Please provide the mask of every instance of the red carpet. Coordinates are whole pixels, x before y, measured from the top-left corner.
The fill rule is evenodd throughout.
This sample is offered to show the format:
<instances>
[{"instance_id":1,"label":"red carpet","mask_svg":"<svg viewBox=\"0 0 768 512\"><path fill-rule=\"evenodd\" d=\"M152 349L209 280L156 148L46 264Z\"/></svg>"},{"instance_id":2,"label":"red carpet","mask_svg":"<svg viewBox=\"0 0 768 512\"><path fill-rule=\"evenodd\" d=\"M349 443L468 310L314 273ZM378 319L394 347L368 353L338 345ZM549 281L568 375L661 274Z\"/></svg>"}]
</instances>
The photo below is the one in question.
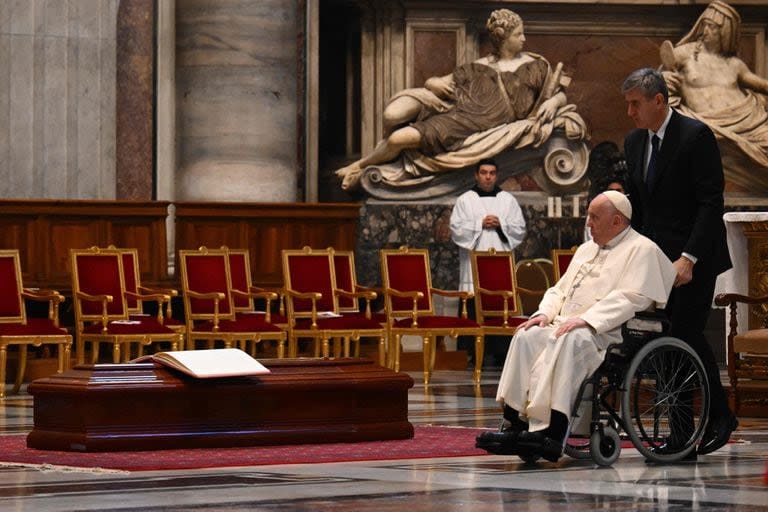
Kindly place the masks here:
<instances>
[{"instance_id":1,"label":"red carpet","mask_svg":"<svg viewBox=\"0 0 768 512\"><path fill-rule=\"evenodd\" d=\"M200 468L336 462L487 455L487 452L475 448L475 437L485 429L420 426L416 426L414 439L353 443L345 443L202 449L186 449L134 452L86 453L39 450L26 448L26 435L0 436L0 463L17 463L111 469L134 471L191 469Z\"/></svg>"}]
</instances>

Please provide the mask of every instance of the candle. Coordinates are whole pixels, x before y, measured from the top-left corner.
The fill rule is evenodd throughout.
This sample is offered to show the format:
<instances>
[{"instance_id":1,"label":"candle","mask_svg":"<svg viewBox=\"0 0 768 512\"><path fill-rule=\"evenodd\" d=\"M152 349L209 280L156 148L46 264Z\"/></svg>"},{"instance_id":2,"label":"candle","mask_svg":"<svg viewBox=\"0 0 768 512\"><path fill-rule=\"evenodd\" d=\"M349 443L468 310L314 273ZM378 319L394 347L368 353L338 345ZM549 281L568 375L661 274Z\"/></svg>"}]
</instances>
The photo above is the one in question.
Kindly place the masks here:
<instances>
[{"instance_id":1,"label":"candle","mask_svg":"<svg viewBox=\"0 0 768 512\"><path fill-rule=\"evenodd\" d=\"M555 217L562 217L562 198L558 196L558 197L555 198Z\"/></svg>"},{"instance_id":2,"label":"candle","mask_svg":"<svg viewBox=\"0 0 768 512\"><path fill-rule=\"evenodd\" d=\"M547 208L547 216L549 217L553 217L554 215L554 199L553 195L548 197Z\"/></svg>"},{"instance_id":3,"label":"candle","mask_svg":"<svg viewBox=\"0 0 768 512\"><path fill-rule=\"evenodd\" d=\"M573 217L579 217L579 196L576 195L572 197L572 213Z\"/></svg>"}]
</instances>

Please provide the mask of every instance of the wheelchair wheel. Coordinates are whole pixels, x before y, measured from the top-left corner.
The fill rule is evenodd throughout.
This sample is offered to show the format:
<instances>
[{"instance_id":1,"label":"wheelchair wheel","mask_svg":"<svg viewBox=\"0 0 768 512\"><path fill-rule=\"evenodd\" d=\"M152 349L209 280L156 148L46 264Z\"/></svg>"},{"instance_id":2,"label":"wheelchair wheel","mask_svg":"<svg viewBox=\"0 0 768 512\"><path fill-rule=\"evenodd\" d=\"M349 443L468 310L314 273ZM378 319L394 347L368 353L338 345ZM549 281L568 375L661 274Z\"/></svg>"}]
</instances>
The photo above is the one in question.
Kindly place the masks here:
<instances>
[{"instance_id":1,"label":"wheelchair wheel","mask_svg":"<svg viewBox=\"0 0 768 512\"><path fill-rule=\"evenodd\" d=\"M581 438L570 437L564 448L564 453L570 457L579 460L586 460L591 459L590 450L590 438L587 437Z\"/></svg>"},{"instance_id":2,"label":"wheelchair wheel","mask_svg":"<svg viewBox=\"0 0 768 512\"><path fill-rule=\"evenodd\" d=\"M617 431L610 427L604 427L602 433L597 430L592 433L590 440L590 456L595 463L601 466L611 466L618 458L621 451L621 442L620 437Z\"/></svg>"},{"instance_id":3,"label":"wheelchair wheel","mask_svg":"<svg viewBox=\"0 0 768 512\"><path fill-rule=\"evenodd\" d=\"M703 433L709 409L709 384L700 358L684 341L670 337L663 337L649 342L640 349L630 362L624 381L621 412L627 432L634 445L643 456L654 462L674 462L682 459L694 450Z\"/></svg>"}]
</instances>

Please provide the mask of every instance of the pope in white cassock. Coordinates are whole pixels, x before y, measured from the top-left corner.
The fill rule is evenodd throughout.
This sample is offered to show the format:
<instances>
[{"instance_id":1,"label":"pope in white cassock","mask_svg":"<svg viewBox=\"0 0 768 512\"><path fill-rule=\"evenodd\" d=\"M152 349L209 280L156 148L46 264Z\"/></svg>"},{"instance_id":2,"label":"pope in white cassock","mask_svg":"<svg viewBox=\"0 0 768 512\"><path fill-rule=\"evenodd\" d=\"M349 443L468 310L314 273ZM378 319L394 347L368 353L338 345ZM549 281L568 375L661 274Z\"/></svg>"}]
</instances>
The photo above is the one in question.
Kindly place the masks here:
<instances>
[{"instance_id":1,"label":"pope in white cassock","mask_svg":"<svg viewBox=\"0 0 768 512\"><path fill-rule=\"evenodd\" d=\"M630 227L632 209L627 197L615 190L601 193L589 204L586 223L593 238L578 248L566 272L558 282L546 292L536 313L520 326L511 342L500 380L496 398L504 407L504 416L510 425L501 432L488 432L478 437L477 445L490 451L502 444L517 443L524 445L545 458L555 461L559 458L572 407L581 382L595 371L603 361L607 346L621 342L621 326L637 312L655 307L663 308L673 285L676 273L672 264L656 244Z\"/></svg>"}]
</instances>

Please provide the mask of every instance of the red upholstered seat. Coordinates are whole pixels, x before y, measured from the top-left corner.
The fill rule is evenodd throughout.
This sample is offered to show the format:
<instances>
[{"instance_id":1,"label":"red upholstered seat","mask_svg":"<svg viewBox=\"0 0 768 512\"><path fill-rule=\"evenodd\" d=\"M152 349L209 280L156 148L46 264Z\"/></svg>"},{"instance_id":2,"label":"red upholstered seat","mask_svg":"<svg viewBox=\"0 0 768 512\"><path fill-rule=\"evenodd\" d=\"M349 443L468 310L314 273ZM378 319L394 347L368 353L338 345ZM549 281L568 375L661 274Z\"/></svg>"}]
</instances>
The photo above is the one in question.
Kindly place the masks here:
<instances>
[{"instance_id":1,"label":"red upholstered seat","mask_svg":"<svg viewBox=\"0 0 768 512\"><path fill-rule=\"evenodd\" d=\"M58 306L65 298L55 290L23 289L19 250L12 250L0 250L0 399L5 395L5 389L7 354L8 347L12 345L18 346L18 369L13 391L17 392L21 386L26 368L27 345L39 346L43 344L58 346L58 372L64 371L69 365L72 338L66 330L58 327ZM26 315L25 299L48 303L49 316L45 318L33 318Z\"/></svg>"},{"instance_id":2,"label":"red upholstered seat","mask_svg":"<svg viewBox=\"0 0 768 512\"><path fill-rule=\"evenodd\" d=\"M437 337L466 335L475 337L477 347L482 351L483 343L483 331L476 322L467 318L436 315L433 300L433 295L438 295L457 298L461 300L466 317L466 301L472 294L467 292L441 290L432 287L428 250L403 247L397 250L382 250L380 254L385 297L385 307L388 318L394 319L389 327L390 337L390 365L399 372L400 340L403 335L413 335L421 337L423 341L424 371L424 384L429 384L434 363ZM480 366L476 366L474 374L475 383L480 381Z\"/></svg>"},{"instance_id":3,"label":"red upholstered seat","mask_svg":"<svg viewBox=\"0 0 768 512\"><path fill-rule=\"evenodd\" d=\"M379 330L383 328L380 323L373 319L369 319L361 314L356 314L352 315L346 315L336 318L317 318L317 328L321 330ZM311 318L299 318L296 322L296 329L307 329L311 328Z\"/></svg>"},{"instance_id":4,"label":"red upholstered seat","mask_svg":"<svg viewBox=\"0 0 768 512\"><path fill-rule=\"evenodd\" d=\"M67 330L56 326L53 321L47 318L36 318L26 317L26 324L16 323L0 323L0 336L64 336L68 335Z\"/></svg>"},{"instance_id":5,"label":"red upholstered seat","mask_svg":"<svg viewBox=\"0 0 768 512\"><path fill-rule=\"evenodd\" d=\"M219 323L219 331L226 333L251 333L255 332L276 333L283 333L284 331L279 327L275 325L256 318L245 318L236 320L221 320ZM212 332L214 327L214 321L204 321L195 324L194 331L205 332Z\"/></svg>"},{"instance_id":6,"label":"red upholstered seat","mask_svg":"<svg viewBox=\"0 0 768 512\"><path fill-rule=\"evenodd\" d=\"M183 342L182 335L165 325L156 316L135 316L132 320L128 314L140 311L142 300L152 300L158 303L159 315L162 319L162 305L170 300L170 295L159 293L148 294L132 292L127 289L124 270L125 254L131 250L111 248L103 249L93 247L89 249L74 249L70 251L72 274L72 285L77 333L77 359L79 363L84 362L85 342L91 343L91 362L97 362L99 345L104 342L112 347L112 361L116 363L131 358L131 346L135 345L140 355L142 346L157 343L169 344L171 350L177 350ZM129 259L133 269L130 274L134 286L139 275L135 270L135 259Z\"/></svg>"},{"instance_id":7,"label":"red upholstered seat","mask_svg":"<svg viewBox=\"0 0 768 512\"><path fill-rule=\"evenodd\" d=\"M165 334L171 336L175 334L171 328L161 324L153 318L151 321L131 320L124 320L110 321L107 326L107 335L141 335L148 334L152 335ZM93 323L83 327L82 334L101 334L103 326L97 323Z\"/></svg>"},{"instance_id":8,"label":"red upholstered seat","mask_svg":"<svg viewBox=\"0 0 768 512\"><path fill-rule=\"evenodd\" d=\"M358 340L363 337L372 337L378 339L379 355L382 365L385 357L385 347L384 343L386 327L372 318L359 314L356 304L359 298L370 300L375 297L375 293L369 291L347 290L340 290L337 284L333 249L317 250L306 247L300 250L282 250L282 257L287 309L289 321L289 349L291 356L296 356L298 338L310 338L314 340L318 355L317 342L321 342L322 356L329 357L329 341L333 338L344 339L344 356L348 355L349 340ZM342 312L338 306L341 300L349 301L347 311ZM325 318L317 313L328 312L336 315L343 314L337 318ZM344 282L352 288L348 275ZM349 272L352 267L347 267L344 271ZM347 312L353 313L348 317Z\"/></svg>"},{"instance_id":9,"label":"red upholstered seat","mask_svg":"<svg viewBox=\"0 0 768 512\"><path fill-rule=\"evenodd\" d=\"M180 250L180 265L187 329L188 349L194 349L197 341L205 341L210 348L217 341L222 341L225 347L238 346L246 350L248 343L254 344L266 340L278 341L278 357L282 357L286 335L283 329L265 320L264 315L250 314L236 314L235 297L232 286L230 250L226 248L210 249L203 247L198 250ZM276 299L276 294L267 292L271 300ZM252 295L249 299L252 307ZM239 272L244 272L242 267Z\"/></svg>"}]
</instances>

